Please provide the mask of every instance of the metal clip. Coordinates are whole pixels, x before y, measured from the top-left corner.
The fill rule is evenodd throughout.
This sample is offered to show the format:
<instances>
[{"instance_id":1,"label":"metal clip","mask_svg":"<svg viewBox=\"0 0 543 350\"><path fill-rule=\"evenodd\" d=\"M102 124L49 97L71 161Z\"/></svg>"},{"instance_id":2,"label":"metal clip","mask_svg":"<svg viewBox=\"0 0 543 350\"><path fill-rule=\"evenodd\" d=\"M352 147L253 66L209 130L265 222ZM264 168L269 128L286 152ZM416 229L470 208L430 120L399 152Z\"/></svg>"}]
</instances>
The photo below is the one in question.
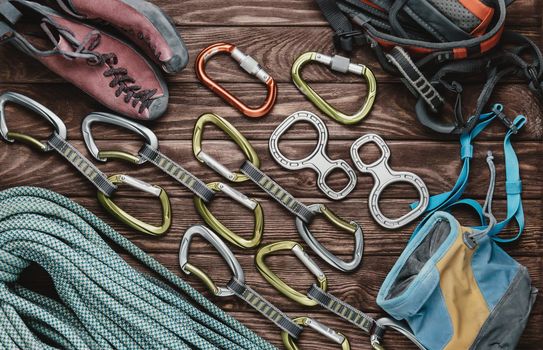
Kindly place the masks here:
<instances>
[{"instance_id":1,"label":"metal clip","mask_svg":"<svg viewBox=\"0 0 543 350\"><path fill-rule=\"evenodd\" d=\"M196 73L198 78L202 83L221 97L228 103L245 115L249 117L261 117L267 114L271 109L275 102L277 94L277 87L275 82L253 58L245 54L238 49L234 45L226 43L216 43L202 50L196 59ZM212 57L219 53L225 53L230 54L233 59L237 61L244 70L250 74L256 77L267 86L268 93L264 102L259 108L250 108L233 95L211 79L207 74L205 70L206 64Z\"/></svg>"},{"instance_id":2,"label":"metal clip","mask_svg":"<svg viewBox=\"0 0 543 350\"><path fill-rule=\"evenodd\" d=\"M190 264L188 261L189 248L192 240L195 236L199 235L211 244L216 249L226 262L233 274L233 276L239 283L244 284L245 282L244 271L236 258L230 249L226 245L216 234L204 226L197 225L195 226L191 226L185 233L181 242L179 253L179 263L183 271L187 274L193 274L200 279L213 294L220 297L223 297L235 295L233 291L225 287L221 287L217 286L210 276L205 272L194 265Z\"/></svg>"},{"instance_id":3,"label":"metal clip","mask_svg":"<svg viewBox=\"0 0 543 350\"><path fill-rule=\"evenodd\" d=\"M308 317L299 317L292 320L296 323L296 324L313 329L313 330L334 342L340 345L342 350L351 350L350 345L347 337L343 334L332 329L326 326L320 322L312 318ZM286 350L299 350L299 348L291 337L286 332L282 332L281 334Z\"/></svg>"},{"instance_id":4,"label":"metal clip","mask_svg":"<svg viewBox=\"0 0 543 350\"><path fill-rule=\"evenodd\" d=\"M507 128L510 129L513 134L517 134L518 133L518 129L516 125L511 121L503 111L503 107L501 104L497 104L493 106L492 111L492 112L496 114L496 115Z\"/></svg>"},{"instance_id":5,"label":"metal clip","mask_svg":"<svg viewBox=\"0 0 543 350\"><path fill-rule=\"evenodd\" d=\"M228 228L217 219L211 212L202 198L195 196L194 201L195 206L199 214L210 227L219 234L231 243L242 248L253 248L259 245L262 239L264 224L263 210L260 204L255 200L249 198L240 192L229 186L220 182L211 182L205 186L214 192L222 192L232 199L254 212L254 226L252 238L248 240L241 237Z\"/></svg>"},{"instance_id":6,"label":"metal clip","mask_svg":"<svg viewBox=\"0 0 543 350\"><path fill-rule=\"evenodd\" d=\"M284 295L302 305L309 306L314 306L318 303L305 295L297 291L288 285L271 270L264 261L265 257L275 252L283 250L291 250L302 263L317 279L318 285L321 289L326 290L328 284L326 276L318 266L304 251L301 245L293 241L281 241L264 246L259 249L255 256L255 264L257 269L266 280L280 292Z\"/></svg>"},{"instance_id":7,"label":"metal clip","mask_svg":"<svg viewBox=\"0 0 543 350\"><path fill-rule=\"evenodd\" d=\"M257 167L260 167L260 160L256 152L250 143L235 127L222 117L212 113L206 113L199 117L194 127L192 143L193 152L198 161L205 164L222 176L233 182L244 182L249 178L240 172L232 172L227 168L211 156L202 150L202 144L205 125L209 123L213 124L228 135L240 148L248 160Z\"/></svg>"}]
</instances>

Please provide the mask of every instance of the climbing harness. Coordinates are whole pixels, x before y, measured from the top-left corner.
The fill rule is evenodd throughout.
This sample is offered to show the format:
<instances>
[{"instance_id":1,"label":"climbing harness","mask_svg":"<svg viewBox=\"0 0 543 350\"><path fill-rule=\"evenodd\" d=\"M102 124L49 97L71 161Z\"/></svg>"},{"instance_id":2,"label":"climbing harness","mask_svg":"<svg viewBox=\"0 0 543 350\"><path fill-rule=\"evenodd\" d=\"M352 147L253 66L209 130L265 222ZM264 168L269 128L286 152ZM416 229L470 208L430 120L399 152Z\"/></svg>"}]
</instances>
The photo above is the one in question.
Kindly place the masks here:
<instances>
[{"instance_id":1,"label":"climbing harness","mask_svg":"<svg viewBox=\"0 0 543 350\"><path fill-rule=\"evenodd\" d=\"M340 345L342 350L349 350L351 349L349 341L345 335L330 328L324 325L318 321L312 318L308 317L298 317L293 319L293 322L299 325L304 327L308 327L314 330L327 338ZM299 348L296 344L294 340L287 332L283 331L282 330L281 335L284 345L287 350L299 350Z\"/></svg>"},{"instance_id":2,"label":"climbing harness","mask_svg":"<svg viewBox=\"0 0 543 350\"><path fill-rule=\"evenodd\" d=\"M271 350L275 348L211 302L185 282L85 208L65 197L46 189L31 187L17 187L0 192L0 233L2 261L0 265L0 298L2 333L0 337L0 347L4 349L176 349L237 350L248 349ZM40 266L48 273L56 290L57 299L26 289L18 283L21 274L31 263ZM154 276L132 267L111 248L106 241L133 258L150 271Z\"/></svg>"},{"instance_id":3,"label":"climbing harness","mask_svg":"<svg viewBox=\"0 0 543 350\"><path fill-rule=\"evenodd\" d=\"M352 271L360 264L363 253L363 233L361 228L356 222L348 222L340 218L323 204L315 204L307 206L297 200L265 174L259 170L260 161L256 152L247 139L231 124L217 115L210 116L219 127L229 135L234 135L235 140L248 157L240 169L245 178L236 177L237 181L249 179L262 189L289 211L296 216L296 225L298 233L315 252L320 257L332 266L342 271ZM347 231L355 236L355 247L352 261L347 262L334 255L319 242L309 230L308 226L315 216L320 214L339 229ZM233 179L232 172L216 161L209 162L209 159L205 163L222 175L228 179ZM194 154L201 156L201 135L197 140L193 139ZM199 121L195 130L195 136L197 131L200 135L204 125ZM225 169L223 171L216 169Z\"/></svg>"},{"instance_id":4,"label":"climbing harness","mask_svg":"<svg viewBox=\"0 0 543 350\"><path fill-rule=\"evenodd\" d=\"M135 164L143 164L147 160L169 175L195 194L194 203L197 210L205 222L230 242L242 248L251 248L257 246L262 238L264 218L262 208L256 200L249 198L226 184L217 182L206 184L198 178L159 151L158 139L151 129L130 120L107 113L92 113L83 120L82 127L84 138L90 153L98 160L104 162L109 158L125 160ZM255 213L255 225L253 237L249 240L240 237L218 220L205 205L211 202L216 196L216 192L222 192L232 199L241 204ZM103 123L110 124L125 128L145 138L145 143L140 149L137 156L123 151L102 151L98 149L94 140L91 127L95 123Z\"/></svg>"},{"instance_id":5,"label":"climbing harness","mask_svg":"<svg viewBox=\"0 0 543 350\"><path fill-rule=\"evenodd\" d=\"M473 141L492 121L499 120L506 126L507 130L503 143L506 180L505 185L507 200L507 217L502 221L495 224L488 234L494 240L500 242L511 242L519 238L522 233L525 224L522 203L522 182L520 177L519 162L510 139L526 124L526 117L522 115L517 116L512 122L505 114L503 105L495 103L491 112L482 114L477 118L477 122L471 131L463 133L460 137L462 168L458 178L451 191L431 196L426 211L430 213L418 226L413 233L413 237L417 235L424 223L431 217L433 212L446 210L456 204L462 204L471 207L481 219L483 227L484 225L483 209L478 202L471 199L461 199L469 179L470 166L474 153ZM502 238L497 236L512 220L516 221L519 229L516 236L509 238ZM412 207L417 206L419 203L413 203Z\"/></svg>"},{"instance_id":6,"label":"climbing harness","mask_svg":"<svg viewBox=\"0 0 543 350\"><path fill-rule=\"evenodd\" d=\"M478 0L468 2L455 0L439 1L342 0L315 0L335 32L334 40L337 47L351 52L355 46L367 45L373 49L380 64L388 72L399 76L412 93L419 98L416 107L417 118L426 126L439 133L460 134L470 131L477 119L464 120L462 113L462 98L463 87L457 80L464 76L471 78L477 74L486 73L486 81L479 95L474 114L477 118L487 103L496 84L505 77L511 76L527 80L529 89L543 101L543 56L538 46L524 35L504 29L507 7L512 1L500 0L490 3ZM436 114L443 110L445 102L443 91L449 91L456 95L454 106L454 121L450 123L444 121ZM354 30L351 21L363 30ZM452 81L447 81L446 76L453 76ZM533 61L524 60L529 55Z\"/></svg>"},{"instance_id":7,"label":"climbing harness","mask_svg":"<svg viewBox=\"0 0 543 350\"><path fill-rule=\"evenodd\" d=\"M394 322L387 318L383 318L376 320L372 319L371 317L327 292L328 281L325 275L315 262L306 254L300 244L292 241L282 241L266 245L260 248L255 257L255 263L258 270L266 280L282 294L302 305L309 306L319 305L358 327L370 336L370 341L373 349L380 350L384 349L381 344L387 328L391 328L398 331L405 336L420 349L425 349L406 326L398 322ZM309 271L317 278L318 284L313 284L305 295L295 290L279 278L266 264L264 259L271 254L283 250L288 250L292 251Z\"/></svg>"},{"instance_id":8,"label":"climbing harness","mask_svg":"<svg viewBox=\"0 0 543 350\"><path fill-rule=\"evenodd\" d=\"M232 106L248 117L261 117L267 114L271 109L275 102L277 94L277 85L271 76L261 67L259 63L250 56L245 54L234 45L227 43L217 43L207 47L200 52L196 59L195 68L197 77L202 83ZM220 53L225 53L230 55L246 72L260 80L267 88L267 96L263 104L257 108L251 108L242 102L208 76L205 69L207 63L211 58Z\"/></svg>"},{"instance_id":9,"label":"climbing harness","mask_svg":"<svg viewBox=\"0 0 543 350\"><path fill-rule=\"evenodd\" d=\"M409 324L415 335L428 349L494 349L498 343L501 349L514 349L523 331L538 291L532 287L528 271L497 245L492 232L497 222L492 213L492 199L495 182L495 171L492 153L488 152L487 158L490 174L490 183L483 209L483 216L488 222L487 226L476 228L462 226L455 217L444 211L435 211L423 224L411 240L386 278L378 294L376 303L396 319L404 320Z\"/></svg>"},{"instance_id":10,"label":"climbing harness","mask_svg":"<svg viewBox=\"0 0 543 350\"><path fill-rule=\"evenodd\" d=\"M258 167L260 166L260 160L255 150L249 142L231 123L217 115L212 113L205 113L198 118L194 128L192 142L193 152L196 159L227 179L233 182L243 182L248 180L248 177L240 172L232 172L210 155L203 151L202 146L205 125L210 123L216 126L225 133L234 141L244 154L247 159Z\"/></svg>"},{"instance_id":11,"label":"climbing harness","mask_svg":"<svg viewBox=\"0 0 543 350\"><path fill-rule=\"evenodd\" d=\"M185 233L182 240L179 251L179 263L183 272L187 274L193 274L204 283L209 290L215 295L221 297L225 297L235 295L248 304L260 313L294 338L298 338L303 329L300 326L292 321L289 317L247 285L245 285L245 279L243 269L230 249L219 238L215 233L204 226L199 225L190 227ZM192 264L188 260L190 243L195 236L200 236L211 244L219 253L227 263L233 275L226 287L218 287L208 274Z\"/></svg>"},{"instance_id":12,"label":"climbing harness","mask_svg":"<svg viewBox=\"0 0 543 350\"><path fill-rule=\"evenodd\" d=\"M375 134L366 134L355 141L352 145L350 150L352 159L358 170L365 173L369 173L373 176L375 183L370 193L369 200L369 209L375 221L385 228L392 229L403 227L423 214L427 207L429 202L429 193L425 184L421 178L414 173L403 171L393 171L388 163L391 153L389 148L385 141L379 136ZM391 219L385 216L381 211L379 205L379 199L385 188L393 183L397 183L402 182L412 185L419 192L419 200L417 206L413 208L410 212L397 219ZM377 160L370 164L365 164L362 160L359 153L359 149L367 143L374 143L381 150L381 157Z\"/></svg>"},{"instance_id":13,"label":"climbing harness","mask_svg":"<svg viewBox=\"0 0 543 350\"><path fill-rule=\"evenodd\" d=\"M162 235L171 227L171 211L170 202L167 194L161 187L152 185L127 175L114 175L109 178L104 174L67 141L67 132L66 127L60 118L44 106L26 96L11 91L0 95L0 134L5 141L12 143L16 141L22 142L42 152L48 152L54 150L66 159L98 189L97 197L102 206L113 216L122 222L140 232L152 235ZM159 199L162 209L162 224L158 226L148 224L132 216L115 204L112 197L121 183L150 194ZM54 126L54 132L46 142L39 141L30 135L9 131L6 123L5 108L6 103L14 103L33 111Z\"/></svg>"},{"instance_id":14,"label":"climbing harness","mask_svg":"<svg viewBox=\"0 0 543 350\"><path fill-rule=\"evenodd\" d=\"M283 121L272 133L269 140L269 149L272 156L282 167L291 170L297 170L307 168L313 169L317 174L317 184L320 190L330 198L336 200L342 199L349 195L355 187L357 182L357 177L354 171L346 161L342 160L333 160L326 154L326 147L328 143L328 131L326 126L322 120L316 115L310 112L304 111L300 111L292 114ZM279 148L279 140L292 125L300 122L307 122L314 126L318 134L318 139L316 147L309 155L302 159L296 160L292 160L283 155ZM333 190L326 182L327 177L334 171L339 169L344 172L347 176L349 180L348 184L342 189L338 191Z\"/></svg>"},{"instance_id":15,"label":"climbing harness","mask_svg":"<svg viewBox=\"0 0 543 350\"><path fill-rule=\"evenodd\" d=\"M332 57L316 52L306 52L299 56L294 63L291 70L291 75L293 82L300 92L306 96L317 108L330 117L340 123L349 125L360 122L370 111L373 105L376 95L377 83L374 74L369 68L364 65L351 63L348 58L337 55ZM335 72L346 73L350 73L364 77L367 85L367 89L366 100L360 109L352 115L347 115L339 111L326 101L305 82L302 77L301 71L305 65L312 62L317 62L325 65Z\"/></svg>"}]
</instances>

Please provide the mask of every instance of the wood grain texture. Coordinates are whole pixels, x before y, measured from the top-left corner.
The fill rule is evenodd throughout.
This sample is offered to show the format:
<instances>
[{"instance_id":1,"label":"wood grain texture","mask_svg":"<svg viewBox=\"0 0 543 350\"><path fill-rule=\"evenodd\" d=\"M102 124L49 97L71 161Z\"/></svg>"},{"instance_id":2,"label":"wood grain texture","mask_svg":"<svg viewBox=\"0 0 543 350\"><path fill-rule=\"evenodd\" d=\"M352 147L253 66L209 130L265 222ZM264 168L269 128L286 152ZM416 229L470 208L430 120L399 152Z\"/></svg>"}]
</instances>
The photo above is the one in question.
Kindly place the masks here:
<instances>
[{"instance_id":1,"label":"wood grain texture","mask_svg":"<svg viewBox=\"0 0 543 350\"><path fill-rule=\"evenodd\" d=\"M227 118L252 142L262 160L262 169L306 204L323 202L342 217L356 221L363 227L365 243L363 263L354 273L346 274L334 270L309 251L328 276L332 293L375 317L384 316L375 301L380 285L406 244L417 221L399 230L385 230L374 222L368 210L367 199L373 183L372 177L357 172L358 185L348 199L338 202L328 200L316 187L315 173L308 170L293 172L280 168L269 155L267 143L270 134L285 117L298 110L309 110L321 115L290 82L290 67L298 55L309 50L333 55L332 34L312 0L227 0L185 1L155 0L172 17L187 44L191 56L189 65L183 73L169 78L170 104L167 112L159 121L148 124L159 137L161 151L207 182L220 180L219 176L195 159L191 150L192 128L199 114L213 112ZM413 171L422 177L432 194L451 190L461 168L458 139L436 134L422 127L414 117L414 99L398 79L382 71L369 48L356 50L352 60L370 66L378 80L378 94L373 110L362 123L347 128L323 116L330 135L329 152L332 158L349 159L349 147L355 139L367 133L378 133L389 143L392 153L391 164L394 169ZM0 188L27 185L41 186L60 192L88 208L179 276L178 253L180 238L188 227L203 222L194 208L191 193L151 165L137 167L117 161L97 165L107 174L126 173L163 187L170 194L173 213L173 227L164 237L154 238L136 233L111 218L97 202L95 189L58 155L37 153L23 145L0 143ZM528 91L524 82L509 78L498 86L490 101L503 103L508 116L527 115L529 122L513 140L521 165L526 228L520 241L503 245L505 250L528 268L535 286L543 291L543 182L541 178L543 146L543 107ZM193 67L195 57L202 48L218 41L232 42L259 61L278 83L278 101L268 116L257 120L245 118L197 81ZM90 112L104 109L99 104L28 57L8 47L0 47L0 92L10 90L28 94L59 114L67 125L69 138L87 156L80 129L81 119ZM253 262L255 250L233 249L246 273L247 283L292 317L309 315L342 332L348 337L354 350L370 349L367 336L354 327L320 308L305 308L278 294L257 272ZM503 218L506 210L502 140L505 128L496 122L477 138L466 196L482 201L486 193L488 172L484 159L488 148L494 152L498 174L494 210L498 219ZM355 111L362 101L366 87L356 76L332 74L323 66L311 65L304 70L304 76L321 95L341 110ZM265 214L264 244L286 239L300 241L291 215L251 183L235 184L237 189L260 200ZM264 88L226 57L217 57L207 68L213 77L249 105L257 105L263 100ZM185 280L221 307L278 347L282 346L277 328L237 298L213 298L198 280L190 276ZM543 47L543 0L517 0L509 8L507 25L528 35ZM250 235L253 222L250 212L221 195L209 207L226 226L243 236ZM268 259L271 268L300 291L305 290L314 279L291 254L281 253ZM222 132L208 126L205 132L204 149L233 170L242 160L241 154ZM353 238L317 218L311 225L312 232L331 251L346 259L352 253ZM209 245L200 239L194 239L190 261L209 271L219 282L225 282L229 275L226 266ZM122 187L117 200L131 213L149 222L158 221L158 202ZM307 154L314 148L315 131L302 124L282 138L281 149L291 157ZM95 126L98 146L136 151L140 145L138 138L118 128ZM46 138L51 130L46 124L22 109L7 106L8 126ZM538 298L518 350L542 349L543 302ZM407 186L395 186L384 193L381 205L389 216L400 216L417 194ZM480 87L480 77L473 77L466 83L463 104L466 112L473 110ZM299 343L303 349L329 349L335 346L312 332L306 332ZM34 266L25 271L21 279L35 288L46 288L48 277ZM386 349L414 349L404 338L391 333L386 339ZM456 213L462 224L475 225L477 220L471 212L460 208ZM376 148L363 148L363 159L378 157ZM338 187L345 182L342 176L332 175L329 183ZM516 227L512 224L502 232L506 237L516 234ZM132 258L119 252L130 263L139 268Z\"/></svg>"}]
</instances>

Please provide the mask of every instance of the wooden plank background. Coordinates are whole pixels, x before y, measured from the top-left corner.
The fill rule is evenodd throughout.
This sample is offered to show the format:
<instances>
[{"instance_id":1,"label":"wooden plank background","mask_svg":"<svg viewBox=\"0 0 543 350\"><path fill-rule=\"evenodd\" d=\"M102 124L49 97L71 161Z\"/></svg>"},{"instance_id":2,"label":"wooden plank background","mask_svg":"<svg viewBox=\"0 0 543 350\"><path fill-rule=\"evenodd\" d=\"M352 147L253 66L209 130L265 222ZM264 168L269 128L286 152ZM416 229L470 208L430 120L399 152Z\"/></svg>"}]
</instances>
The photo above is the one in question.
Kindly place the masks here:
<instances>
[{"instance_id":1,"label":"wooden plank background","mask_svg":"<svg viewBox=\"0 0 543 350\"><path fill-rule=\"evenodd\" d=\"M315 174L310 171L290 172L280 168L268 154L267 141L271 132L285 117L298 110L309 110L321 115L291 84L289 70L298 54L311 50L333 55L332 34L312 0L188 0L184 1L156 0L157 4L172 16L190 50L191 60L186 70L169 80L171 98L167 115L151 125L161 141L161 150L207 182L221 179L196 161L191 152L192 127L199 115L206 112L217 113L235 124L254 144L262 160L264 170L305 203L324 202L343 217L356 220L364 227L365 253L360 269L350 274L339 273L318 260L329 279L331 293L374 316L383 315L375 301L380 284L404 247L415 224L396 231L388 231L375 224L368 211L367 198L372 185L372 178L359 173L358 185L347 200L330 202L316 189ZM450 190L461 168L458 140L426 130L416 122L413 109L415 100L399 82L382 71L368 48L356 52L353 60L371 66L378 79L377 99L370 115L357 126L342 126L325 117L331 140L327 149L333 158L349 159L349 145L362 134L377 133L387 141L392 151L392 168L415 171L423 178L432 194ZM178 246L183 233L190 225L202 222L194 209L190 193L149 164L139 169L116 161L99 166L108 174L123 172L164 187L171 196L174 219L172 229L166 236L156 239L140 235L120 225L103 212L95 198L95 189L56 154L39 154L24 146L0 143L0 188L25 185L42 186L66 195L90 209L177 274L182 275L178 265ZM525 114L530 122L514 140L521 166L526 224L525 232L519 242L503 246L509 253L528 267L535 286L543 290L542 194L541 163L543 131L542 109L524 85L509 81L500 85L492 98L492 102L502 102L508 115ZM246 119L197 82L193 68L194 59L201 49L218 41L231 42L260 62L279 84L278 101L270 115L262 119ZM9 47L1 47L0 55L0 89L20 92L35 98L59 114L67 125L69 138L86 155L79 124L87 112L103 110L100 105L29 58ZM370 349L368 338L357 329L321 309L302 307L275 292L257 272L253 263L255 251L232 248L246 271L247 283L291 316L311 315L348 336L353 349ZM495 153L498 172L495 206L496 215L503 218L505 207L502 140L504 128L496 123L477 139L467 196L483 201L486 190L488 174L484 159L488 148ZM366 87L354 76L335 76L322 67L308 67L304 75L323 96L341 109L356 110ZM225 56L209 63L209 73L244 101L256 105L262 101L264 89ZM249 182L235 187L262 202L265 214L265 243L288 239L299 240L292 217ZM509 8L508 26L529 35L541 45L543 0L518 0ZM236 298L214 299L219 305L277 346L282 346L277 329ZM252 219L248 212L219 197L211 208L228 226L242 234L250 234ZM313 279L291 255L270 257L271 267L300 290L306 289ZM222 133L209 128L206 132L205 148L230 168L238 166L242 157ZM328 224L318 220L313 226L317 237L332 251L346 258L351 252L352 238L329 229ZM312 129L298 126L286 136L281 145L290 156L300 156L311 151L315 134ZM518 349L542 349L543 302L538 299ZM228 273L223 263L205 243L196 240L191 259L204 268L212 268L219 281L226 281ZM416 195L410 187L395 186L386 192L382 204L388 215L399 215ZM157 203L123 190L119 201L131 206L130 211L150 221L158 219ZM97 127L98 144L118 145L127 149L137 149L139 141L117 128ZM17 114L17 130L30 130L44 137L48 135L48 127L22 110L10 108L9 113ZM305 334L299 343L306 349L325 349L334 346L317 336ZM401 337L392 336L386 343L387 349L412 349ZM45 284L46 277L34 268L24 277L36 285ZM466 109L473 108L477 87L467 86ZM211 297L196 278L188 277L188 281L207 296ZM459 217L466 225L475 221L471 214L460 212ZM342 176L332 176L331 182L338 187L345 182ZM377 157L376 149L366 148L363 157ZM514 234L515 228L510 226L504 234Z\"/></svg>"}]
</instances>

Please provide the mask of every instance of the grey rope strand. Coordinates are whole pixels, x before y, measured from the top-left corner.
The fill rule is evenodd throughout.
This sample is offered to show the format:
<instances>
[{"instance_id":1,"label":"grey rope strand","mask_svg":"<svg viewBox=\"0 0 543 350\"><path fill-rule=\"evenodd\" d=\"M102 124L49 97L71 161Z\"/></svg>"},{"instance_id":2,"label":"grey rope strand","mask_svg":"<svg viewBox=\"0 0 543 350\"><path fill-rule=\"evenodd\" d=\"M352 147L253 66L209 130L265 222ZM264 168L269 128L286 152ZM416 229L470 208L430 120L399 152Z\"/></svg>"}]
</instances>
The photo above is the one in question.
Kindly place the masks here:
<instances>
[{"instance_id":1,"label":"grey rope strand","mask_svg":"<svg viewBox=\"0 0 543 350\"><path fill-rule=\"evenodd\" d=\"M69 349L191 349L274 349L274 347L226 314L182 280L115 231L89 211L68 199L48 190L30 187L19 187L0 192L0 325L3 330L0 335L0 347L7 348L51 349L58 347ZM33 262L41 266L50 274L61 301L56 301L16 285L20 272ZM103 238L109 239L171 284L173 287L133 269L104 242Z\"/></svg>"}]
</instances>

